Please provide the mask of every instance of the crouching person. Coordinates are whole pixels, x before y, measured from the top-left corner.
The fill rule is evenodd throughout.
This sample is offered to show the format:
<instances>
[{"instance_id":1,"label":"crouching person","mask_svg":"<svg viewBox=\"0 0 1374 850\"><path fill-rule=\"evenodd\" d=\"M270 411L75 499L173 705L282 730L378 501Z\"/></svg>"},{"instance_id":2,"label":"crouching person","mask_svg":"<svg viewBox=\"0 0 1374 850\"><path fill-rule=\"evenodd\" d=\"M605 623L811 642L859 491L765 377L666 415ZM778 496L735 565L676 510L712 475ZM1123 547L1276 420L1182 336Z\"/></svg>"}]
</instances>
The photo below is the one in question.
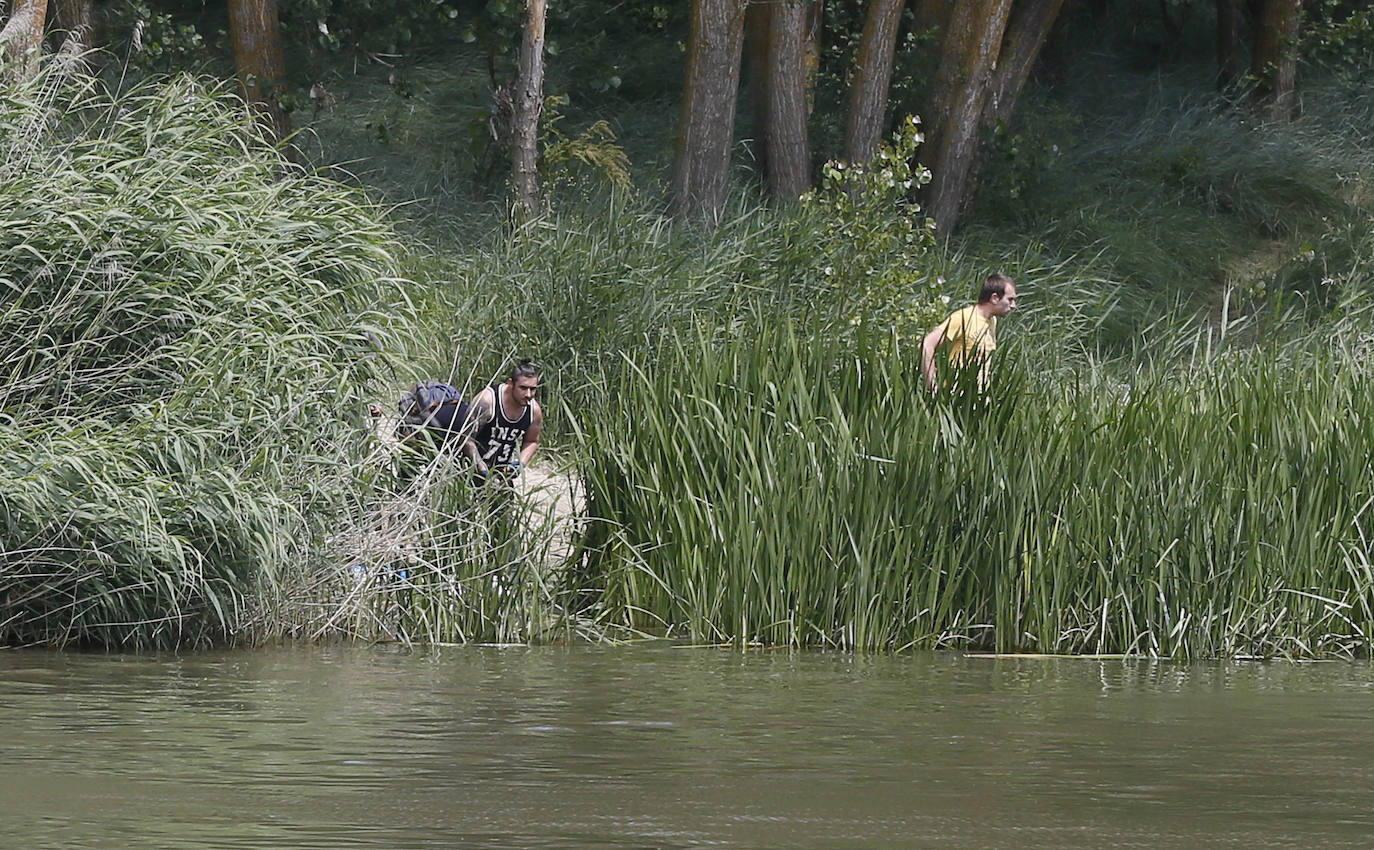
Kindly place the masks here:
<instances>
[{"instance_id":1,"label":"crouching person","mask_svg":"<svg viewBox=\"0 0 1374 850\"><path fill-rule=\"evenodd\" d=\"M410 386L400 396L397 403L397 416L389 417L375 404L369 404L375 435L385 446L398 486L411 487L440 453L447 453L450 457L457 456L466 438L461 429L468 418L468 401L462 391L446 383L434 380L425 380Z\"/></svg>"},{"instance_id":2,"label":"crouching person","mask_svg":"<svg viewBox=\"0 0 1374 850\"><path fill-rule=\"evenodd\" d=\"M462 430L468 418L469 406L461 391L446 383L429 380L411 386L397 402L400 415L395 434L396 439L404 444L423 444L430 448L440 449L449 444L457 446L463 438Z\"/></svg>"},{"instance_id":3,"label":"crouching person","mask_svg":"<svg viewBox=\"0 0 1374 850\"><path fill-rule=\"evenodd\" d=\"M512 371L505 382L484 388L471 401L464 430L467 435L464 451L473 462L479 481L511 482L533 458L538 448L542 425L542 410L535 398L539 382L539 370L528 360L522 360Z\"/></svg>"}]
</instances>

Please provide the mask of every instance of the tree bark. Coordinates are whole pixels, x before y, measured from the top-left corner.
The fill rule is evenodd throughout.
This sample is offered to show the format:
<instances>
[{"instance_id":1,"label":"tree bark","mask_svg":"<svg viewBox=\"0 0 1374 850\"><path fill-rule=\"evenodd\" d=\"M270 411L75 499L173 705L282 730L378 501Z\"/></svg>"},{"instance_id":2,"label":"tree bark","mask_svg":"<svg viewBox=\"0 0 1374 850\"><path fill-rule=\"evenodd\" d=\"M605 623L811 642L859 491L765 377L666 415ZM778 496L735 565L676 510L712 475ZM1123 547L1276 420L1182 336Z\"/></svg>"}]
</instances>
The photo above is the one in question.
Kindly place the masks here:
<instances>
[{"instance_id":1,"label":"tree bark","mask_svg":"<svg viewBox=\"0 0 1374 850\"><path fill-rule=\"evenodd\" d=\"M518 59L519 67L514 104L512 142L512 177L515 190L515 213L518 218L532 216L539 208L540 203L537 168L538 148L538 124L543 105L544 51L546 0L526 0L526 21Z\"/></svg>"},{"instance_id":2,"label":"tree bark","mask_svg":"<svg viewBox=\"0 0 1374 850\"><path fill-rule=\"evenodd\" d=\"M873 157L883 134L896 44L905 0L873 0L869 5L856 58L851 85L845 140L845 158L852 163L865 163Z\"/></svg>"},{"instance_id":3,"label":"tree bark","mask_svg":"<svg viewBox=\"0 0 1374 850\"><path fill-rule=\"evenodd\" d=\"M943 40L946 28L957 0L913 0L913 31L919 35L934 30L936 35L935 40L938 45Z\"/></svg>"},{"instance_id":4,"label":"tree bark","mask_svg":"<svg viewBox=\"0 0 1374 850\"><path fill-rule=\"evenodd\" d=\"M1239 27L1236 0L1214 0L1217 20L1217 40L1216 44L1218 72L1217 80L1219 89L1228 89L1236 83L1241 74L1239 50Z\"/></svg>"},{"instance_id":5,"label":"tree bark","mask_svg":"<svg viewBox=\"0 0 1374 850\"><path fill-rule=\"evenodd\" d=\"M963 206L978 140L978 133L992 73L997 64L1012 0L965 0L954 8L943 44L932 97L933 117L921 160L931 171L932 179L924 194L927 211L940 231L947 233L952 230Z\"/></svg>"},{"instance_id":6,"label":"tree bark","mask_svg":"<svg viewBox=\"0 0 1374 850\"><path fill-rule=\"evenodd\" d=\"M1009 20L1000 56L991 80L984 112L984 125L988 126L1009 121L1019 97L1063 7L1064 0L1017 0Z\"/></svg>"},{"instance_id":7,"label":"tree bark","mask_svg":"<svg viewBox=\"0 0 1374 850\"><path fill-rule=\"evenodd\" d=\"M276 95L285 80L285 63L281 40L277 0L228 0L231 43L242 95L256 114L273 141L280 144L290 136L291 120Z\"/></svg>"},{"instance_id":8,"label":"tree bark","mask_svg":"<svg viewBox=\"0 0 1374 850\"><path fill-rule=\"evenodd\" d=\"M803 6L802 43L803 72L805 77L806 114L809 120L813 110L815 86L823 47L822 40L824 29L824 2L820 0L804 0Z\"/></svg>"},{"instance_id":9,"label":"tree bark","mask_svg":"<svg viewBox=\"0 0 1374 850\"><path fill-rule=\"evenodd\" d=\"M36 74L41 55L44 30L47 16L48 0L15 0L11 16L0 31L0 61L25 78Z\"/></svg>"},{"instance_id":10,"label":"tree bark","mask_svg":"<svg viewBox=\"0 0 1374 850\"><path fill-rule=\"evenodd\" d=\"M768 43L772 17L772 4L767 2L750 2L746 11L743 57L745 74L749 84L754 159L756 167L762 176L770 172L767 158L772 146L767 136L770 129L767 92L768 78Z\"/></svg>"},{"instance_id":11,"label":"tree bark","mask_svg":"<svg viewBox=\"0 0 1374 850\"><path fill-rule=\"evenodd\" d=\"M746 20L756 145L767 194L775 200L794 201L810 187L810 152L807 133L807 75L805 53L805 6L798 0L767 0L750 5Z\"/></svg>"},{"instance_id":12,"label":"tree bark","mask_svg":"<svg viewBox=\"0 0 1374 850\"><path fill-rule=\"evenodd\" d=\"M1301 21L1301 0L1260 0L1254 27L1254 37L1251 72L1257 82L1252 96L1254 107L1259 114L1271 121L1285 122L1292 119L1296 105L1295 87L1299 30Z\"/></svg>"},{"instance_id":13,"label":"tree bark","mask_svg":"<svg viewBox=\"0 0 1374 850\"><path fill-rule=\"evenodd\" d=\"M93 16L94 0L50 0L53 27L63 32L59 51L65 54L79 56L92 48Z\"/></svg>"},{"instance_id":14,"label":"tree bark","mask_svg":"<svg viewBox=\"0 0 1374 850\"><path fill-rule=\"evenodd\" d=\"M746 0L693 0L687 62L671 180L671 210L675 216L700 218L713 226L719 223L726 197L740 70Z\"/></svg>"}]
</instances>

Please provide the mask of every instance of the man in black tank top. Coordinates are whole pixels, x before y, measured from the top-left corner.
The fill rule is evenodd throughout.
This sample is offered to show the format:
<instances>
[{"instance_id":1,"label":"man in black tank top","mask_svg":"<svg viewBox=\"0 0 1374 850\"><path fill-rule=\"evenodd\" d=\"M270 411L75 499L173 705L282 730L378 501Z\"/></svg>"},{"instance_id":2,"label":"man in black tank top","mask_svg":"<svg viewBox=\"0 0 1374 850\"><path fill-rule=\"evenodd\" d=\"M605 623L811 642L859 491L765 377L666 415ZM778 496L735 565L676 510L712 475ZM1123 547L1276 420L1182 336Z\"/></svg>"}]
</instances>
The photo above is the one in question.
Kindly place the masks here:
<instances>
[{"instance_id":1,"label":"man in black tank top","mask_svg":"<svg viewBox=\"0 0 1374 850\"><path fill-rule=\"evenodd\" d=\"M530 462L537 450L542 429L542 410L535 397L539 381L538 371L530 361L524 360L514 368L506 382L485 388L476 395L471 403L466 427L471 435L463 449L472 461L480 477L499 476L505 480L514 478L522 467Z\"/></svg>"}]
</instances>

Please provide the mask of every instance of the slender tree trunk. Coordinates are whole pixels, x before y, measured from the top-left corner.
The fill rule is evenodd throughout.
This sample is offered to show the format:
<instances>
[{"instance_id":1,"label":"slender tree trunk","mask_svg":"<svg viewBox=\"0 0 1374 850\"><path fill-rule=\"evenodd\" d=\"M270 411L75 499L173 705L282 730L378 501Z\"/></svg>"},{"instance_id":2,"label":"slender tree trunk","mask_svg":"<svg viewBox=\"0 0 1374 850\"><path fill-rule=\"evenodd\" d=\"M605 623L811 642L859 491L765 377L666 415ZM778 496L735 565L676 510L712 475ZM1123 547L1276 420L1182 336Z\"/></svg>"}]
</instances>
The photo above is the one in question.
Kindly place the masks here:
<instances>
[{"instance_id":1,"label":"slender tree trunk","mask_svg":"<svg viewBox=\"0 0 1374 850\"><path fill-rule=\"evenodd\" d=\"M803 71L805 78L806 112L809 119L813 109L815 85L821 57L824 26L824 2L820 0L804 0L803 6L802 45Z\"/></svg>"},{"instance_id":2,"label":"slender tree trunk","mask_svg":"<svg viewBox=\"0 0 1374 850\"><path fill-rule=\"evenodd\" d=\"M940 231L947 233L953 229L964 203L978 140L978 132L992 72L997 64L1012 0L965 0L954 8L942 47L939 71L936 77L932 99L933 120L928 122L929 132L921 160L932 172L932 179L924 195L928 213Z\"/></svg>"},{"instance_id":3,"label":"slender tree trunk","mask_svg":"<svg viewBox=\"0 0 1374 850\"><path fill-rule=\"evenodd\" d=\"M850 97L845 139L845 158L852 163L868 162L874 155L883 134L896 42L905 0L872 0L868 9L855 62L854 72L850 88Z\"/></svg>"},{"instance_id":4,"label":"slender tree trunk","mask_svg":"<svg viewBox=\"0 0 1374 850\"><path fill-rule=\"evenodd\" d=\"M1293 119L1296 105L1295 87L1298 41L1302 11L1301 0L1260 0L1254 27L1254 40L1251 72L1257 82L1253 95L1253 104L1257 112L1269 120L1283 122Z\"/></svg>"},{"instance_id":5,"label":"slender tree trunk","mask_svg":"<svg viewBox=\"0 0 1374 850\"><path fill-rule=\"evenodd\" d=\"M986 104L984 108L984 125L993 125L1009 121L1019 97L1063 7L1064 0L1017 0L1009 19L1001 53L991 80Z\"/></svg>"},{"instance_id":6,"label":"slender tree trunk","mask_svg":"<svg viewBox=\"0 0 1374 850\"><path fill-rule=\"evenodd\" d=\"M281 40L277 0L229 0L228 6L232 45L241 92L275 142L280 143L287 139L291 131L290 119L276 93L285 80L285 63Z\"/></svg>"},{"instance_id":7,"label":"slender tree trunk","mask_svg":"<svg viewBox=\"0 0 1374 850\"><path fill-rule=\"evenodd\" d=\"M1228 89L1236 83L1241 74L1239 50L1239 32L1238 13L1236 0L1215 0L1217 23L1217 40L1216 44L1218 73L1217 79L1218 87L1223 90Z\"/></svg>"},{"instance_id":8,"label":"slender tree trunk","mask_svg":"<svg viewBox=\"0 0 1374 850\"><path fill-rule=\"evenodd\" d=\"M726 198L740 70L746 0L693 0L691 31L671 183L671 210L675 216L701 218L714 227L718 223Z\"/></svg>"},{"instance_id":9,"label":"slender tree trunk","mask_svg":"<svg viewBox=\"0 0 1374 850\"><path fill-rule=\"evenodd\" d=\"M534 214L540 207L537 167L538 147L538 124L543 105L544 47L546 0L526 0L526 22L518 59L519 67L514 105L512 144L512 173L515 190L515 210L517 217L526 217Z\"/></svg>"},{"instance_id":10,"label":"slender tree trunk","mask_svg":"<svg viewBox=\"0 0 1374 850\"><path fill-rule=\"evenodd\" d=\"M804 18L806 10L801 0L767 0L752 4L747 16L747 39L757 145L767 194L775 200L794 201L810 187L810 152L807 135L806 72L804 50Z\"/></svg>"},{"instance_id":11,"label":"slender tree trunk","mask_svg":"<svg viewBox=\"0 0 1374 850\"><path fill-rule=\"evenodd\" d=\"M48 0L14 0L13 12L0 33L0 61L9 66L14 72L27 77L36 73L41 54L44 30L48 12Z\"/></svg>"}]
</instances>

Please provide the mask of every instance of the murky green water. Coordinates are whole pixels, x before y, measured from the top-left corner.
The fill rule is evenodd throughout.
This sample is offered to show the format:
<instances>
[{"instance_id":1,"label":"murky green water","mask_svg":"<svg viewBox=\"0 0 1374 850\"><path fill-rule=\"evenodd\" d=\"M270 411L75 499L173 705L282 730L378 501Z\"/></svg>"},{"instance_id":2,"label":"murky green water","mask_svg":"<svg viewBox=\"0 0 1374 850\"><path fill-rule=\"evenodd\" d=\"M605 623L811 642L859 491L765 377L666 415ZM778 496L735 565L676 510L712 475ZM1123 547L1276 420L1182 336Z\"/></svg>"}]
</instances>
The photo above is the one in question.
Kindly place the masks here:
<instances>
[{"instance_id":1,"label":"murky green water","mask_svg":"<svg viewBox=\"0 0 1374 850\"><path fill-rule=\"evenodd\" d=\"M1366 664L1176 664L1089 660L750 653L652 646L599 649L458 648L416 653L362 648L312 648L153 657L0 652L0 831L5 848L623 848L1370 847L1374 842L1374 668Z\"/></svg>"}]
</instances>

